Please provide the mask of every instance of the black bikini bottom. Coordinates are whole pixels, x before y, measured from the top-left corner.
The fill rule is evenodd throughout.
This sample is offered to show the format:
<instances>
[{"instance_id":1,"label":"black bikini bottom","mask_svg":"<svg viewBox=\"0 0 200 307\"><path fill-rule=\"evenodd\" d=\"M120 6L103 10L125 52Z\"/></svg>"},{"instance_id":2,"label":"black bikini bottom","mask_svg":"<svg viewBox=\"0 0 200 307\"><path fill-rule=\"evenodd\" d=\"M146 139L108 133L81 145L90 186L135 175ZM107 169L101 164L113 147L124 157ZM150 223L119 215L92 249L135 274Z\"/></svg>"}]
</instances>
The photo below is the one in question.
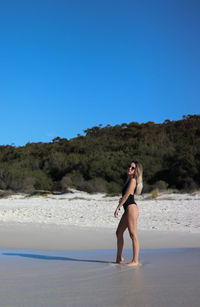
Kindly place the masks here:
<instances>
[{"instance_id":1,"label":"black bikini bottom","mask_svg":"<svg viewBox=\"0 0 200 307\"><path fill-rule=\"evenodd\" d=\"M127 207L132 204L133 204L137 205L134 199L134 195L130 194L128 198L124 204L123 205L125 212L127 208Z\"/></svg>"}]
</instances>

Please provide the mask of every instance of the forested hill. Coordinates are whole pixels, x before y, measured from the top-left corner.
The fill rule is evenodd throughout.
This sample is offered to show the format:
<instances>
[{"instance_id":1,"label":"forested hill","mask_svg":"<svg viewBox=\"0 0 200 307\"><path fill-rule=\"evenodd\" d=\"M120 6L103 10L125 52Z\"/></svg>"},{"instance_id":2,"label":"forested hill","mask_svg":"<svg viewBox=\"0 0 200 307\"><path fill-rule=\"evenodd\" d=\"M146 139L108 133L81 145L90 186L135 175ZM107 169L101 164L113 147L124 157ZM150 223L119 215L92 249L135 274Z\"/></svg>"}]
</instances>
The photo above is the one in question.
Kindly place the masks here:
<instances>
[{"instance_id":1,"label":"forested hill","mask_svg":"<svg viewBox=\"0 0 200 307\"><path fill-rule=\"evenodd\" d=\"M57 137L49 143L28 143L24 146L18 147L8 145L6 146L0 146L0 189L17 191L30 192L37 190L63 191L69 187L73 187L90 192L100 192L115 193L120 192L126 176L127 165L134 159L139 161L143 164L144 170L144 191L149 191L155 187L162 189L169 188L174 188L189 191L199 189L200 185L200 115L183 116L183 120L175 121L166 120L163 124L157 124L150 122L139 124L136 122L113 126L108 125L104 127L100 126L91 128L84 131L84 136L79 135L75 138L69 140Z\"/></svg>"}]
</instances>

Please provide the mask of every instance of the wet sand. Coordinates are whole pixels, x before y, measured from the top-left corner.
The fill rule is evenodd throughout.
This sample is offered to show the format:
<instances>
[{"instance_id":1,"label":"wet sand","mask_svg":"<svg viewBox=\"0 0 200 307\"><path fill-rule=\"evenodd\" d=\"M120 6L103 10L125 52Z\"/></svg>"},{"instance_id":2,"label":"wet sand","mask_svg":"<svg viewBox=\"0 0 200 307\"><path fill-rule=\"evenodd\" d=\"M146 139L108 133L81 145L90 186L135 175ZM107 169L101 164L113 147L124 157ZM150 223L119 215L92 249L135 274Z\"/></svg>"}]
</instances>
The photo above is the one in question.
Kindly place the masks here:
<instances>
[{"instance_id":1,"label":"wet sand","mask_svg":"<svg viewBox=\"0 0 200 307\"><path fill-rule=\"evenodd\" d=\"M200 301L199 293L200 275L199 269L200 265L200 248L190 249L167 249L141 250L140 259L141 266L134 268L130 268L120 265L113 264L115 257L115 250L93 250L71 251L50 251L38 250L10 249L0 248L0 276L1 282L0 293L1 301L0 306L21 306L38 307L44 306L53 307L74 306L91 307L95 306L99 307L106 306L124 306L173 307L186 306L199 307ZM124 256L127 261L131 259L131 250L125 250Z\"/></svg>"},{"instance_id":2,"label":"wet sand","mask_svg":"<svg viewBox=\"0 0 200 307\"><path fill-rule=\"evenodd\" d=\"M26 224L0 223L0 247L9 248L13 248L51 250L78 250L101 249L116 249L116 239L115 234L116 228L81 227L73 226L42 225L40 224ZM171 231L145 230L139 230L139 234L140 244L142 249L174 248L200 248L200 233L195 233ZM125 249L131 249L131 241L126 230L125 237Z\"/></svg>"},{"instance_id":3,"label":"wet sand","mask_svg":"<svg viewBox=\"0 0 200 307\"><path fill-rule=\"evenodd\" d=\"M173 307L186 306L199 307L200 303L199 293L200 275L199 271L200 263L200 234L170 231L139 231L139 235L141 246L140 261L141 265L135 269L115 264L116 245L115 230L110 228L79 227L33 224L12 224L6 223L0 225L0 279L1 283L0 292L0 306L4 307L11 306L19 307L23 306L36 307L46 306L51 307L74 307L102 306L115 307L122 306ZM126 231L124 256L126 261L131 261L131 242Z\"/></svg>"}]
</instances>

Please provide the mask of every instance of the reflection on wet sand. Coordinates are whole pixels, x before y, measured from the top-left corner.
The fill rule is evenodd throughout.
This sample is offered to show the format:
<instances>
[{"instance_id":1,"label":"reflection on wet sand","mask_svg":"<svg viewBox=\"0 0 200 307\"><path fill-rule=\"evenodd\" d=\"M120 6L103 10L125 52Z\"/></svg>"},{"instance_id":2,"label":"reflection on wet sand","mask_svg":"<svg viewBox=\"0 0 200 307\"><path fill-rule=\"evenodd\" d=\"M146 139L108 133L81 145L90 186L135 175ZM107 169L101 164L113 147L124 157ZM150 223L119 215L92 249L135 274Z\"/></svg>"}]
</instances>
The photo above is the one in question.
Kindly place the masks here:
<instances>
[{"instance_id":1,"label":"reflection on wet sand","mask_svg":"<svg viewBox=\"0 0 200 307\"><path fill-rule=\"evenodd\" d=\"M91 306L100 307L104 306L115 307L122 306L141 307L145 306L152 307L178 307L183 305L195 307L199 307L199 293L200 275L199 271L200 259L200 249L142 250L140 257L141 265L136 267L127 267L121 264L114 264L112 259L115 259L115 251L109 250L77 251L51 251L5 250L0 250L0 275L3 282L0 289L1 302L2 306L20 306L25 305L30 307L43 306L53 307L74 306L86 307ZM125 250L125 256L127 260L131 256L131 251Z\"/></svg>"}]
</instances>

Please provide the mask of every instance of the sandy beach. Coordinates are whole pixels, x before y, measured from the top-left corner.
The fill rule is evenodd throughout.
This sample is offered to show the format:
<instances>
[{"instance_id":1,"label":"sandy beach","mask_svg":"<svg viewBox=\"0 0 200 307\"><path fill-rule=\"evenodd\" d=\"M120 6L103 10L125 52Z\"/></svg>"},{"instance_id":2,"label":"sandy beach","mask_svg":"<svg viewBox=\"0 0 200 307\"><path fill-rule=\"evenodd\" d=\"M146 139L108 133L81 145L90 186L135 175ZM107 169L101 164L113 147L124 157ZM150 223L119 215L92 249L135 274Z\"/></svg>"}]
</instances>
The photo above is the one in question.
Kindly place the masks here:
<instances>
[{"instance_id":1,"label":"sandy beach","mask_svg":"<svg viewBox=\"0 0 200 307\"><path fill-rule=\"evenodd\" d=\"M108 197L104 194L90 194L83 192L72 190L71 193L67 193L62 195L53 195L29 197L26 195L15 195L0 199L0 247L13 248L23 248L53 250L114 249L116 245L115 232L119 219L114 218L113 214L120 196L112 197ZM170 248L189 248L200 247L200 196L198 193L190 194L171 194L163 193L153 200L149 199L150 195L146 194L142 196L137 197L137 201L140 213L138 225L141 247L145 249ZM125 248L131 248L131 243L126 232ZM120 215L124 212L122 208Z\"/></svg>"},{"instance_id":2,"label":"sandy beach","mask_svg":"<svg viewBox=\"0 0 200 307\"><path fill-rule=\"evenodd\" d=\"M71 193L60 195L53 195L29 197L26 195L15 195L5 198L0 199L0 222L35 225L33 224L65 226L70 226L108 228L115 228L119 222L112 216L117 205L120 195L115 197L108 197L104 194L90 194L83 192L72 190ZM172 231L196 233L200 233L200 210L199 212L200 197L200 193L188 194L172 194L162 193L154 200L149 199L150 195L146 194L136 197L140 212L139 222L138 226L140 230L153 230ZM120 214L124 213L122 209Z\"/></svg>"},{"instance_id":3,"label":"sandy beach","mask_svg":"<svg viewBox=\"0 0 200 307\"><path fill-rule=\"evenodd\" d=\"M119 220L112 217L119 197L107 197L102 194L90 195L84 192L72 191L72 193L61 195L50 195L43 197L28 197L24 195L14 195L0 200L0 275L2 285L0 291L1 299L0 306L151 306L199 306L198 284L200 283L200 274L198 269L200 262L200 198L199 194L160 194L156 200L149 200L149 195L145 195L137 199L140 211L139 226L139 236L141 245L140 260L140 266L136 269L114 264L116 243L115 230ZM127 262L131 259L131 244L128 234L126 232L124 257Z\"/></svg>"}]
</instances>

